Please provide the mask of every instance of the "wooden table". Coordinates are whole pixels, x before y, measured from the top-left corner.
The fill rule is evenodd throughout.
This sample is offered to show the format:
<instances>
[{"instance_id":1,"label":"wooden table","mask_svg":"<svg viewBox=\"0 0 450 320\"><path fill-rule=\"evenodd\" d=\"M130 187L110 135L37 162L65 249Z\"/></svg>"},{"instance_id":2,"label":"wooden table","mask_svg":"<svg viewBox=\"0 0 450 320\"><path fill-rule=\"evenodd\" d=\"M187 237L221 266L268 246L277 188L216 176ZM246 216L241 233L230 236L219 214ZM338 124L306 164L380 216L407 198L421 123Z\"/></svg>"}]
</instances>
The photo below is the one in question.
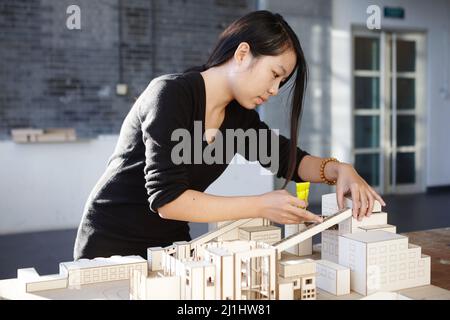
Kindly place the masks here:
<instances>
[{"instance_id":1,"label":"wooden table","mask_svg":"<svg viewBox=\"0 0 450 320\"><path fill-rule=\"evenodd\" d=\"M429 230L405 233L401 235L408 236L409 242L418 245L422 248L422 253L431 256L431 284L445 289L450 290L450 226L449 228L433 229Z\"/></svg>"}]
</instances>

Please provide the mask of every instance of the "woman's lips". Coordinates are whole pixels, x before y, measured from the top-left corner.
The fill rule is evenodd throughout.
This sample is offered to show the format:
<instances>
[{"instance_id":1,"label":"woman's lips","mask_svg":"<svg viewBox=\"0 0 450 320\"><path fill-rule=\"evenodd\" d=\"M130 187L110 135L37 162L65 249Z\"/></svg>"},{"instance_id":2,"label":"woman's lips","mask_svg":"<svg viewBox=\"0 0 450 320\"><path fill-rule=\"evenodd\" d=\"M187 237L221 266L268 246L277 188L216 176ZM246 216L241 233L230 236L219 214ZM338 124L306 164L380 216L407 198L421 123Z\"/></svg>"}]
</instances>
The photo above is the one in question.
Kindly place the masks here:
<instances>
[{"instance_id":1,"label":"woman's lips","mask_svg":"<svg viewBox=\"0 0 450 320\"><path fill-rule=\"evenodd\" d=\"M265 102L267 100L262 99L264 98L258 97L257 96L258 104L261 104Z\"/></svg>"}]
</instances>

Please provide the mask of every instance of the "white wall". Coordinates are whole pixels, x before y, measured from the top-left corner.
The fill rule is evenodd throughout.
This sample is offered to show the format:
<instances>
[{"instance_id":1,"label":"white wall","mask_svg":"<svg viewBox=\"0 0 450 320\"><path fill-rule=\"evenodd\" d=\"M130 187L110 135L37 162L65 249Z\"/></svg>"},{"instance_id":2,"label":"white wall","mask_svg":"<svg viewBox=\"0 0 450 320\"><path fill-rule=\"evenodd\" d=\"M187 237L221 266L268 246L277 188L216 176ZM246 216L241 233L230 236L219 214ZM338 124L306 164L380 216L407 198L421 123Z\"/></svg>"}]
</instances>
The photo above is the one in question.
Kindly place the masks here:
<instances>
[{"instance_id":1,"label":"white wall","mask_svg":"<svg viewBox=\"0 0 450 320\"><path fill-rule=\"evenodd\" d=\"M97 139L66 143L17 144L11 141L0 142L0 234L6 234L24 232L77 228L82 216L84 205L92 188L104 171L108 160L114 149L118 136L102 136ZM232 164L205 192L220 195L247 195L264 193L273 190L273 175L261 175L260 168L265 172L269 172L256 163L249 163L239 156L246 164ZM196 236L207 231L207 225L191 224L191 235Z\"/></svg>"},{"instance_id":2,"label":"white wall","mask_svg":"<svg viewBox=\"0 0 450 320\"><path fill-rule=\"evenodd\" d=\"M450 166L448 162L450 155L450 145L449 141L450 133L450 99L440 92L445 89L450 90L448 80L450 76L449 50L450 28L450 1L444 0L433 0L429 1L417 0L378 1L364 0L334 0L332 11L332 99L333 103L332 112L333 121L332 126L332 154L345 161L349 161L351 154L351 141L352 134L350 125L342 126L341 123L348 123L352 119L351 68L351 25L366 25L367 14L366 10L369 5L378 4L381 9L385 6L401 7L405 8L405 19L381 19L381 29L390 28L426 31L427 54L426 77L426 144L425 148L426 158L426 186L450 185Z\"/></svg>"},{"instance_id":3,"label":"white wall","mask_svg":"<svg viewBox=\"0 0 450 320\"><path fill-rule=\"evenodd\" d=\"M107 161L113 150L117 140L117 136L105 136L98 139L69 143L18 144L11 141L1 141L0 146L0 234L72 228L76 228L81 220L84 204L91 190L106 167Z\"/></svg>"}]
</instances>

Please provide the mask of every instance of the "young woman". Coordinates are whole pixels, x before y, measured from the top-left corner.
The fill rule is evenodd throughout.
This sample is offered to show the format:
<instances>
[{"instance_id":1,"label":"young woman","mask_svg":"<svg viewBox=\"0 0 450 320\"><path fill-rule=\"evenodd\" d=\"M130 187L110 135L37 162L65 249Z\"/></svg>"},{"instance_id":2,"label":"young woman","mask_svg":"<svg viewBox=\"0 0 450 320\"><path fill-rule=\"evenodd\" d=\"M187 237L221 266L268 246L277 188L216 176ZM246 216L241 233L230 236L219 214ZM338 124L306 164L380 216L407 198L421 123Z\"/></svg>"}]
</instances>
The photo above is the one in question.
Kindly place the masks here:
<instances>
[{"instance_id":1,"label":"young woman","mask_svg":"<svg viewBox=\"0 0 450 320\"><path fill-rule=\"evenodd\" d=\"M385 205L383 200L358 174L351 165L339 162L331 158L324 159L310 155L297 147L297 133L307 79L307 65L298 38L282 16L266 11L257 11L248 14L232 23L220 36L217 44L205 65L176 74L163 75L153 80L135 103L123 123L117 145L105 171L88 198L77 236L74 252L74 259L136 254L146 257L146 248L156 246L166 246L176 241L190 240L188 222L209 222L262 217L281 224L296 224L305 221L321 221L319 217L306 210L306 203L284 190L289 181L323 182L336 185L339 206L343 208L344 194L350 193L356 205L352 214L360 219L370 214L375 198ZM209 195L203 192L226 168L229 163L182 162L174 161L173 152L178 142L173 139L174 132L181 129L192 134L182 154L191 160L218 142L225 147L225 131L231 129L252 130L268 130L270 138L273 134L254 109L276 94L291 77L293 91L291 117L290 140L280 135L278 142L278 166L273 173L286 179L283 189L259 195L230 197ZM262 160L237 146L234 150L250 160ZM273 145L259 136L257 142L264 141L269 148ZM194 150L194 155L187 155L188 150ZM247 140L244 147L252 147ZM200 128L200 141L196 136Z\"/></svg>"}]
</instances>

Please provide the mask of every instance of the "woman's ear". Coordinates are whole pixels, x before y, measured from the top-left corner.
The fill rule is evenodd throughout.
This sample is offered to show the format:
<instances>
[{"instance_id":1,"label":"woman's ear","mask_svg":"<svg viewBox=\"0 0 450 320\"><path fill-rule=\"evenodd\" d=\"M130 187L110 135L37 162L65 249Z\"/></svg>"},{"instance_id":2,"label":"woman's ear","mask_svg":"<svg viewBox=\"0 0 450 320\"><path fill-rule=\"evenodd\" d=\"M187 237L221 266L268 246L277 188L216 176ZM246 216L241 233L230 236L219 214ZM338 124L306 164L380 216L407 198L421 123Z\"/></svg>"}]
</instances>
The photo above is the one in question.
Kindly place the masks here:
<instances>
[{"instance_id":1,"label":"woman's ear","mask_svg":"<svg viewBox=\"0 0 450 320\"><path fill-rule=\"evenodd\" d=\"M234 58L238 65L242 64L247 57L251 56L250 47L248 43L246 42L241 42L237 48L234 55Z\"/></svg>"}]
</instances>

